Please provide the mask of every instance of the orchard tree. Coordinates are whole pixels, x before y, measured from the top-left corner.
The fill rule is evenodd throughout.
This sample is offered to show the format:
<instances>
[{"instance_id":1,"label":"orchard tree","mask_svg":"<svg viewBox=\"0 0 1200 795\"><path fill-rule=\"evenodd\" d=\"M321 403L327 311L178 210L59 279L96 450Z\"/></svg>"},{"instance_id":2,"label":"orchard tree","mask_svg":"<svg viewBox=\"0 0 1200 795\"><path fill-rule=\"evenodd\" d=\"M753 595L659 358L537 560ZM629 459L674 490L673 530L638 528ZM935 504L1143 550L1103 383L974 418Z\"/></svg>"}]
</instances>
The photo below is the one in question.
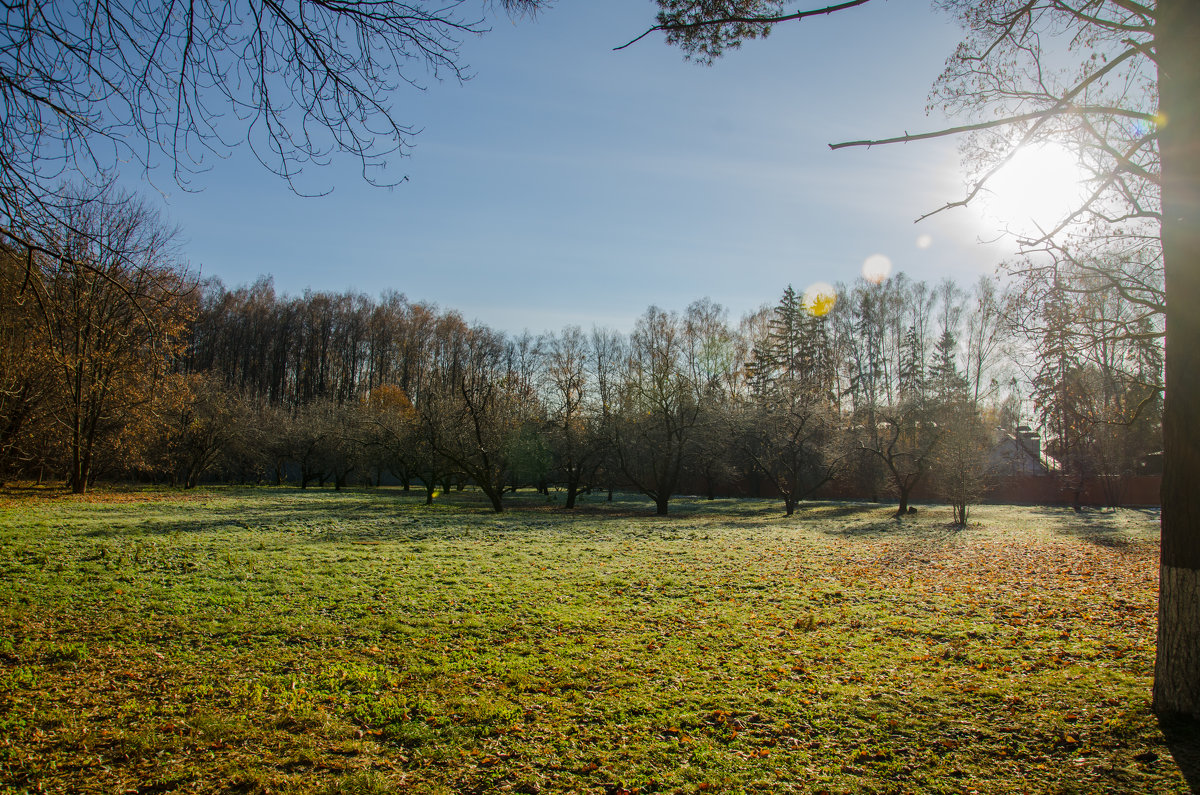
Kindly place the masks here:
<instances>
[{"instance_id":1,"label":"orchard tree","mask_svg":"<svg viewBox=\"0 0 1200 795\"><path fill-rule=\"evenodd\" d=\"M628 343L616 395L616 408L610 428L614 456L622 474L636 489L655 501L657 515L667 515L671 497L678 491L686 465L694 454L702 415L702 385L696 382L696 370L689 366L695 341L688 339L688 324L677 314L651 305L637 321Z\"/></svg>"},{"instance_id":2,"label":"orchard tree","mask_svg":"<svg viewBox=\"0 0 1200 795\"><path fill-rule=\"evenodd\" d=\"M546 433L556 475L566 488L565 508L573 509L582 488L591 485L591 480L602 463L603 448L599 427L604 413L588 410L595 402L595 380L588 366L594 355L588 338L578 326L567 326L561 333L548 335L541 349L542 361L541 374L542 390L547 411Z\"/></svg>"},{"instance_id":3,"label":"orchard tree","mask_svg":"<svg viewBox=\"0 0 1200 795\"><path fill-rule=\"evenodd\" d=\"M510 342L501 334L486 327L457 324L449 330L441 368L432 372L432 382L416 405L431 448L483 491L495 512L503 512L503 493L510 482L525 433L540 408L534 387L522 373Z\"/></svg>"},{"instance_id":4,"label":"orchard tree","mask_svg":"<svg viewBox=\"0 0 1200 795\"><path fill-rule=\"evenodd\" d=\"M172 394L166 411L160 412L163 416L162 441L164 464L173 482L188 490L196 487L204 476L214 469L235 441L239 431L239 414L248 408L224 387L212 373L173 377L171 382Z\"/></svg>"},{"instance_id":5,"label":"orchard tree","mask_svg":"<svg viewBox=\"0 0 1200 795\"><path fill-rule=\"evenodd\" d=\"M1153 705L1160 714L1200 715L1200 493L1194 488L1200 474L1200 318L1193 308L1200 300L1200 87L1200 4L1192 0L1087 0L1072 5L1059 0L939 0L935 4L959 18L967 33L934 88L932 104L967 117L962 124L925 133L833 145L865 146L953 135L965 136L974 176L967 194L946 206L962 206L986 189L992 177L1023 148L1051 141L1074 149L1092 174L1089 193L1065 216L1026 242L1049 253L1052 259L1083 265L1099 260L1094 253L1114 250L1139 273L1162 267L1162 291L1142 290L1126 271L1108 270L1099 275L1148 305L1158 300L1165 310L1164 467L1159 617ZM772 26L867 5L869 0L849 0L816 9L786 12L782 0L660 0L656 29L691 57L708 62L744 41L766 35Z\"/></svg>"}]
</instances>

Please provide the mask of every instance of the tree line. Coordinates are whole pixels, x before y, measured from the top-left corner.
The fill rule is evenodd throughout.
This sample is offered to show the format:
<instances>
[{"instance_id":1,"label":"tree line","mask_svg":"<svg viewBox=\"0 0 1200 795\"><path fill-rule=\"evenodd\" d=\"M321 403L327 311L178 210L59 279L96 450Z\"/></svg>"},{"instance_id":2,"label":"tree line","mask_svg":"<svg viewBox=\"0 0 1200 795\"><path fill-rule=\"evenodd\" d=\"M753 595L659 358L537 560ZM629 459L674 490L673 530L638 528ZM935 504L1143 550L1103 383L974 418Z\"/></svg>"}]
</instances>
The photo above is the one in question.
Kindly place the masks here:
<instances>
[{"instance_id":1,"label":"tree line","mask_svg":"<svg viewBox=\"0 0 1200 795\"><path fill-rule=\"evenodd\" d=\"M1087 476L1119 481L1161 450L1162 322L1113 290L1080 291L1082 275L1046 274L1005 293L994 279L982 278L967 290L949 279L932 286L899 274L804 296L788 286L776 302L733 323L720 305L702 298L678 312L649 306L629 331L573 326L536 335L504 333L399 293L278 295L269 279L230 289L216 281L198 283L170 257L170 233L146 206L126 197L100 205L83 203L62 244L72 257L52 257L10 241L3 250L0 411L0 475L8 479L60 479L79 493L101 478L139 478L191 487L204 480L310 484L393 483L424 488L428 502L440 491L474 485L501 511L506 493L518 488L561 489L568 509L583 491L633 489L651 498L660 514L684 487L713 495L732 482L769 483L791 515L798 502L833 482L862 497L895 499L902 513L919 487L951 503L961 523L997 471L997 442L1024 424L1041 428L1048 465L1076 494Z\"/></svg>"}]
</instances>

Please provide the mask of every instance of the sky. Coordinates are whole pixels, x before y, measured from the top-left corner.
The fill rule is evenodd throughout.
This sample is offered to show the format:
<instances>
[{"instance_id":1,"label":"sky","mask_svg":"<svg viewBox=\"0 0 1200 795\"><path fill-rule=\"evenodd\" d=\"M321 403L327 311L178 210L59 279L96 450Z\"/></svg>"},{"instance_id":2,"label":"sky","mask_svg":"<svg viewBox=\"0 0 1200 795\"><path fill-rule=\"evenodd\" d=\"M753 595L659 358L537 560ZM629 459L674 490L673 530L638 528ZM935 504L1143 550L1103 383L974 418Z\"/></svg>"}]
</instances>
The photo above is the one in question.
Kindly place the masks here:
<instances>
[{"instance_id":1,"label":"sky","mask_svg":"<svg viewBox=\"0 0 1200 795\"><path fill-rule=\"evenodd\" d=\"M409 155L389 163L389 177L408 179L392 189L364 184L356 161L346 158L302 175L302 189L329 195L301 197L239 147L194 180L197 191L180 190L167 175L149 174L141 191L161 200L166 218L181 228L182 254L193 270L233 287L269 274L280 293L395 290L508 332L603 326L627 330L650 304L677 310L704 296L728 308L731 320L776 300L789 283L801 291L815 282L852 283L868 256L882 254L911 277L936 282L948 275L967 286L1013 252L972 209L952 210L915 225L916 217L962 195L964 188L954 140L832 151L827 143L940 128L946 119L924 115L928 91L961 36L953 21L932 11L924 0L881 0L837 15L778 26L767 40L751 42L709 67L691 63L653 34L625 51L613 51L653 23L650 0L560 0L532 20L495 17L491 33L465 41L460 52L473 77L464 83L426 79L426 91L402 90L393 98L396 118L421 130Z\"/></svg>"}]
</instances>

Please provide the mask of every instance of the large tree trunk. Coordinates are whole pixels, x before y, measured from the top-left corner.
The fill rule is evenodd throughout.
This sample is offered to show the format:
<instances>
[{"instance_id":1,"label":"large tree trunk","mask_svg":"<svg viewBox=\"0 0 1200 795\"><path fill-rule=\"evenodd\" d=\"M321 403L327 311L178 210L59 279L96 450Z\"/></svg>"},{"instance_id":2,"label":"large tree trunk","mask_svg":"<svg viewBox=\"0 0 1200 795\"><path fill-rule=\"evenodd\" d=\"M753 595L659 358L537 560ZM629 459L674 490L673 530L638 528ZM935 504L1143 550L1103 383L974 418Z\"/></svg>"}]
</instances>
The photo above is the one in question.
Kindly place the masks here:
<instances>
[{"instance_id":1,"label":"large tree trunk","mask_svg":"<svg viewBox=\"0 0 1200 795\"><path fill-rule=\"evenodd\" d=\"M1200 490L1200 337L1200 169L1200 49L1200 4L1193 0L1159 0L1155 40L1159 70L1162 195L1162 238L1168 308L1166 318L1164 434L1164 474L1162 490L1160 597L1153 708L1161 715L1188 715L1200 719Z\"/></svg>"}]
</instances>

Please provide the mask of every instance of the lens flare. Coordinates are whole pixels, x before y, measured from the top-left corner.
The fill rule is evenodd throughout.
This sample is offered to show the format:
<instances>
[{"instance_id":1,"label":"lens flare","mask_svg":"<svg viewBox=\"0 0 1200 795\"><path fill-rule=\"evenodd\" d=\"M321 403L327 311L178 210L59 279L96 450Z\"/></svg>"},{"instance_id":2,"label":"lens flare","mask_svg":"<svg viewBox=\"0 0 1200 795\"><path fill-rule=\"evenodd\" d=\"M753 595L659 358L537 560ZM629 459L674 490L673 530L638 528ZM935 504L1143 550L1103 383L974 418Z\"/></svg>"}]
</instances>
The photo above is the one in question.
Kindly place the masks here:
<instances>
[{"instance_id":1,"label":"lens flare","mask_svg":"<svg viewBox=\"0 0 1200 795\"><path fill-rule=\"evenodd\" d=\"M916 240L916 246L920 249L927 249L931 247L933 243L933 239L931 235L927 234L920 234Z\"/></svg>"},{"instance_id":2,"label":"lens flare","mask_svg":"<svg viewBox=\"0 0 1200 795\"><path fill-rule=\"evenodd\" d=\"M805 310L816 317L823 317L831 311L837 300L837 293L833 286L824 282L817 282L806 289L803 296L803 303Z\"/></svg>"},{"instance_id":3,"label":"lens flare","mask_svg":"<svg viewBox=\"0 0 1200 795\"><path fill-rule=\"evenodd\" d=\"M880 254L873 254L864 261L862 267L862 275L865 280L872 283L878 284L887 279L890 274L892 267L892 262L886 255Z\"/></svg>"}]
</instances>

